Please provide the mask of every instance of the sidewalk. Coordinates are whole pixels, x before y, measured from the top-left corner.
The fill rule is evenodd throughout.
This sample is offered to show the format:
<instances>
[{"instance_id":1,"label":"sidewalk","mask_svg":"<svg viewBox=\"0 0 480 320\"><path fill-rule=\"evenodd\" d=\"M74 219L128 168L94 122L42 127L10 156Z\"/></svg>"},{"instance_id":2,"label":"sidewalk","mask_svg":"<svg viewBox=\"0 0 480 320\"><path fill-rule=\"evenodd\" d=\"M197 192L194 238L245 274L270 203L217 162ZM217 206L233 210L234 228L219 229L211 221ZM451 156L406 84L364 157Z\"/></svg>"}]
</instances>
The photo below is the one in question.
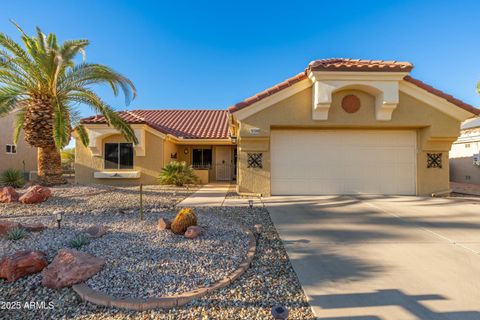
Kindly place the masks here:
<instances>
[{"instance_id":1,"label":"sidewalk","mask_svg":"<svg viewBox=\"0 0 480 320\"><path fill-rule=\"evenodd\" d=\"M199 190L178 204L177 203L177 207L201 207L218 206L222 206L228 191L231 185L227 183L215 183L213 184L208 184L204 186Z\"/></svg>"}]
</instances>

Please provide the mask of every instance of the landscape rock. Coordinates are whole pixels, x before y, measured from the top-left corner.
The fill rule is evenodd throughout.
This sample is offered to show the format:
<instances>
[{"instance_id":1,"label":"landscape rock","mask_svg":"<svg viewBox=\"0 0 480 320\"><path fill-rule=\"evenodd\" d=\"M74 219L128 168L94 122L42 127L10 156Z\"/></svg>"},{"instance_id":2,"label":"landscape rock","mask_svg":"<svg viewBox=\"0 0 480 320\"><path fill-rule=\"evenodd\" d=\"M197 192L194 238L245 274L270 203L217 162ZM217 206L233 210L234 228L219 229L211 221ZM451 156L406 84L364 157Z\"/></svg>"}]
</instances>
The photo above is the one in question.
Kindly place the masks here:
<instances>
[{"instance_id":1,"label":"landscape rock","mask_svg":"<svg viewBox=\"0 0 480 320\"><path fill-rule=\"evenodd\" d=\"M67 287L85 281L100 271L103 267L105 263L105 260L73 249L61 249L50 265L42 271L42 284L47 287L57 289Z\"/></svg>"},{"instance_id":2,"label":"landscape rock","mask_svg":"<svg viewBox=\"0 0 480 320\"><path fill-rule=\"evenodd\" d=\"M18 279L31 274L37 273L43 270L48 264L46 254L40 251L20 251L15 254L3 257L0 261L0 278L6 279L8 282L12 282Z\"/></svg>"},{"instance_id":3,"label":"landscape rock","mask_svg":"<svg viewBox=\"0 0 480 320\"><path fill-rule=\"evenodd\" d=\"M185 237L191 239L196 238L202 234L203 230L200 226L191 226L189 227L188 227L186 232L185 233Z\"/></svg>"},{"instance_id":4,"label":"landscape rock","mask_svg":"<svg viewBox=\"0 0 480 320\"><path fill-rule=\"evenodd\" d=\"M107 233L107 228L102 225L98 225L90 227L89 228L85 230L86 235L89 237L94 239L99 238L103 236Z\"/></svg>"},{"instance_id":5,"label":"landscape rock","mask_svg":"<svg viewBox=\"0 0 480 320\"><path fill-rule=\"evenodd\" d=\"M19 226L29 232L39 232L44 230L48 227L41 223L39 223L23 224L23 223Z\"/></svg>"},{"instance_id":6,"label":"landscape rock","mask_svg":"<svg viewBox=\"0 0 480 320\"><path fill-rule=\"evenodd\" d=\"M167 219L161 218L160 218L157 223L157 230L159 231L168 230L166 229L171 229L171 221Z\"/></svg>"},{"instance_id":7,"label":"landscape rock","mask_svg":"<svg viewBox=\"0 0 480 320\"><path fill-rule=\"evenodd\" d=\"M40 203L45 201L50 197L52 193L50 189L46 187L39 186L38 184L27 189L26 193L22 195L19 199L20 202L26 204L31 204Z\"/></svg>"},{"instance_id":8,"label":"landscape rock","mask_svg":"<svg viewBox=\"0 0 480 320\"><path fill-rule=\"evenodd\" d=\"M0 235L5 235L12 229L21 227L20 223L11 221L0 221Z\"/></svg>"},{"instance_id":9,"label":"landscape rock","mask_svg":"<svg viewBox=\"0 0 480 320\"><path fill-rule=\"evenodd\" d=\"M5 187L0 190L0 203L8 203L17 202L19 199L19 195L13 187Z\"/></svg>"}]
</instances>

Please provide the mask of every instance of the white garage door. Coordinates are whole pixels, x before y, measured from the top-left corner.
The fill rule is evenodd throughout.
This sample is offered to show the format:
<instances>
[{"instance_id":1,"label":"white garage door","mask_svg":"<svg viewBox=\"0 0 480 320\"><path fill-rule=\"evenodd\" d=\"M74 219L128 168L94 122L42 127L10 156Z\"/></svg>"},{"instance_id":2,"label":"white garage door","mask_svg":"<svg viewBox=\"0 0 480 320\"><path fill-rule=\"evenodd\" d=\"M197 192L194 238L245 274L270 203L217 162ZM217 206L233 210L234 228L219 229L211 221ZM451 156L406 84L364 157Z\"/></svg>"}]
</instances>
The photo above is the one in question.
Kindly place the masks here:
<instances>
[{"instance_id":1,"label":"white garage door","mask_svg":"<svg viewBox=\"0 0 480 320\"><path fill-rule=\"evenodd\" d=\"M360 193L373 194L384 194L415 195L416 163L415 159L416 141L415 131L341 130L273 130L271 134L271 195L303 195L356 194Z\"/></svg>"}]
</instances>

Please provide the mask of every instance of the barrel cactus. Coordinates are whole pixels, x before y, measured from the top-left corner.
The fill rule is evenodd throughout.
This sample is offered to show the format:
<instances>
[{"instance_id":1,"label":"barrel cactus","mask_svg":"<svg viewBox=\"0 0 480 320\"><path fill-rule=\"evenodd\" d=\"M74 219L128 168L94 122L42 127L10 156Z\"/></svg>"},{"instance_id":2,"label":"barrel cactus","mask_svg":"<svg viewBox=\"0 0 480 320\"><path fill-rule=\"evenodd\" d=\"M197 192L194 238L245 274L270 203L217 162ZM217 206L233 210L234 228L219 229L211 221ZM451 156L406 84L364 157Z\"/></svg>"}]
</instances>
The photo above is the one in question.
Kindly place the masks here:
<instances>
[{"instance_id":1,"label":"barrel cactus","mask_svg":"<svg viewBox=\"0 0 480 320\"><path fill-rule=\"evenodd\" d=\"M188 227L197 225L197 220L196 215L193 209L191 208L182 208L177 214L174 220L171 225L171 229L173 233L178 234L184 234L186 231Z\"/></svg>"}]
</instances>

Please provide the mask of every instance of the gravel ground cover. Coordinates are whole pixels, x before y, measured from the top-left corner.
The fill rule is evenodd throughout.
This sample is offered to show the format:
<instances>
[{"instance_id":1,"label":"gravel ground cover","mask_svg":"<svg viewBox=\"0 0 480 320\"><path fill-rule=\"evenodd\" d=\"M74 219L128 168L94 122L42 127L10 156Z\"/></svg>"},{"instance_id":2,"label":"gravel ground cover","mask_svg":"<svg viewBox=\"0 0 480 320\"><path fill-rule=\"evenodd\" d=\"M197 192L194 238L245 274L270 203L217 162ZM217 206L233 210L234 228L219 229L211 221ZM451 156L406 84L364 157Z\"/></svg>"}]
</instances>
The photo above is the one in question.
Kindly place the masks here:
<instances>
[{"instance_id":1,"label":"gravel ground cover","mask_svg":"<svg viewBox=\"0 0 480 320\"><path fill-rule=\"evenodd\" d=\"M0 217L19 216L49 215L58 210L63 212L74 213L93 213L116 212L126 212L139 209L139 187L116 187L101 185L66 185L52 188L53 196L42 204L26 205L18 203L6 204L0 204ZM187 189L177 187L154 185L143 187L143 200L145 208L157 210L171 208L176 204L197 190L197 187ZM22 194L25 190L18 190Z\"/></svg>"},{"instance_id":2,"label":"gravel ground cover","mask_svg":"<svg viewBox=\"0 0 480 320\"><path fill-rule=\"evenodd\" d=\"M71 289L53 290L39 286L40 277L37 275L24 278L14 283L7 283L0 281L0 301L9 302L20 301L20 308L12 310L0 310L0 318L9 319L117 319L251 319L271 319L270 310L274 305L279 304L285 305L290 311L290 319L315 319L303 293L282 244L266 210L260 207L252 209L233 207L205 209L205 214L218 215L224 221L230 221L232 226L242 224L252 229L255 224L263 224L264 231L258 240L257 252L251 267L244 275L229 286L193 301L184 307L167 310L161 309L139 312L97 306L81 301L77 295ZM37 302L37 307L25 307L26 302ZM171 211L166 210L161 214L166 214ZM239 250L236 246L232 252ZM49 307L51 302L54 308Z\"/></svg>"},{"instance_id":3,"label":"gravel ground cover","mask_svg":"<svg viewBox=\"0 0 480 320\"><path fill-rule=\"evenodd\" d=\"M105 236L93 240L79 250L106 259L106 264L102 271L86 282L92 289L121 298L150 298L193 290L202 285L208 285L222 279L237 268L244 258L248 247L248 236L241 228L220 216L197 211L198 224L205 230L201 237L194 239L187 239L181 235L176 235L168 230L156 231L156 222L160 218L174 219L174 212L146 212L144 221L140 222L138 214L67 214L59 230L54 227L38 233L30 233L26 238L12 242L4 238L0 238L0 256L18 251L31 249L44 251L51 261L58 250L69 246L69 241L90 226L104 225L109 231ZM21 222L41 222L47 224L50 220L48 216L39 218L26 218L15 220Z\"/></svg>"}]
</instances>

